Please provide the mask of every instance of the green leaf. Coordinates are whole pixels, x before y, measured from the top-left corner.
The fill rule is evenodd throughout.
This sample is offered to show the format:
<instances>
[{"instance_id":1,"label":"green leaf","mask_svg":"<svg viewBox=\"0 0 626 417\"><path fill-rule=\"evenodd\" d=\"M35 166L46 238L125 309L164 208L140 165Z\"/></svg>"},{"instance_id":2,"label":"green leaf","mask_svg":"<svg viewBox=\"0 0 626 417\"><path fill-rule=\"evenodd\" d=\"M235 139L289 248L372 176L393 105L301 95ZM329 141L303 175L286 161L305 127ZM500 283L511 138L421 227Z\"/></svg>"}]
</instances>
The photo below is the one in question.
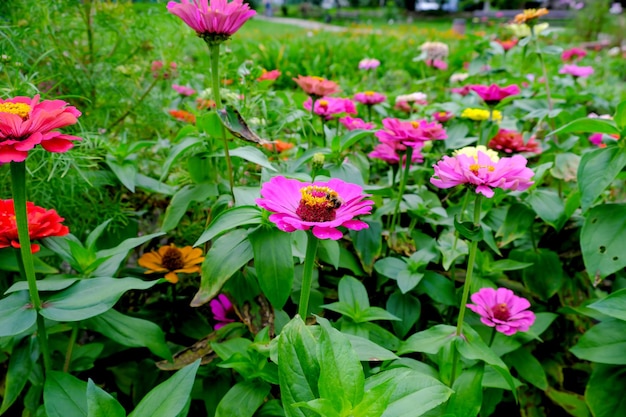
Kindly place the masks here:
<instances>
[{"instance_id":1,"label":"green leaf","mask_svg":"<svg viewBox=\"0 0 626 417\"><path fill-rule=\"evenodd\" d=\"M187 185L177 191L172 198L166 210L161 228L165 233L175 228L183 217L188 209L190 204L195 201L198 202L207 200L209 197L218 195L218 191L215 184L209 184L203 183L201 184Z\"/></svg>"},{"instance_id":2,"label":"green leaf","mask_svg":"<svg viewBox=\"0 0 626 417\"><path fill-rule=\"evenodd\" d=\"M600 322L583 334L576 345L569 350L580 359L587 360L600 363L618 365L626 365L626 322L615 319L611 319Z\"/></svg>"},{"instance_id":3,"label":"green leaf","mask_svg":"<svg viewBox=\"0 0 626 417\"><path fill-rule=\"evenodd\" d=\"M622 101L622 102L618 104L615 115L614 115L613 119L619 129L622 130L626 128L626 101Z\"/></svg>"},{"instance_id":4,"label":"green leaf","mask_svg":"<svg viewBox=\"0 0 626 417\"><path fill-rule=\"evenodd\" d=\"M375 386L371 389L366 391L362 401L352 410L351 415L355 417L381 417L388 405L391 395L396 388L397 383L393 380L387 380L385 382Z\"/></svg>"},{"instance_id":5,"label":"green leaf","mask_svg":"<svg viewBox=\"0 0 626 417\"><path fill-rule=\"evenodd\" d=\"M48 319L58 321L81 321L105 312L111 308L126 291L133 289L145 290L154 286L160 280L150 281L145 281L135 278L113 278L102 277L80 280L69 288L49 296L44 296L41 314Z\"/></svg>"},{"instance_id":6,"label":"green leaf","mask_svg":"<svg viewBox=\"0 0 626 417\"><path fill-rule=\"evenodd\" d=\"M397 336L403 339L419 319L421 311L421 303L417 298L409 294L402 294L396 291L387 299L386 308L393 315L400 318L402 320L392 322L392 326Z\"/></svg>"},{"instance_id":7,"label":"green leaf","mask_svg":"<svg viewBox=\"0 0 626 417\"><path fill-rule=\"evenodd\" d=\"M91 252L96 252L96 244L97 240L102 234L106 228L110 223L112 219L108 219L99 225L92 231L88 235L85 242L85 247Z\"/></svg>"},{"instance_id":8,"label":"green leaf","mask_svg":"<svg viewBox=\"0 0 626 417\"><path fill-rule=\"evenodd\" d=\"M426 330L411 335L406 341L402 342L397 352L400 356L407 353L420 352L432 354L437 354L442 346L452 343L456 329L455 327L446 325L436 325Z\"/></svg>"},{"instance_id":9,"label":"green leaf","mask_svg":"<svg viewBox=\"0 0 626 417\"><path fill-rule=\"evenodd\" d=\"M364 310L370 306L368 295L364 285L359 281L352 277L346 276L340 280L338 287L338 292L339 300L350 306L356 311Z\"/></svg>"},{"instance_id":10,"label":"green leaf","mask_svg":"<svg viewBox=\"0 0 626 417\"><path fill-rule=\"evenodd\" d=\"M381 222L367 221L369 228L358 231L350 231L350 236L354 245L354 248L358 256L365 271L369 274L371 274L376 260L381 255L382 249L382 226Z\"/></svg>"},{"instance_id":11,"label":"green leaf","mask_svg":"<svg viewBox=\"0 0 626 417\"><path fill-rule=\"evenodd\" d=\"M375 262L374 268L378 273L384 276L395 280L401 271L406 270L407 266L406 262L398 258L391 257L387 257L379 260Z\"/></svg>"},{"instance_id":12,"label":"green leaf","mask_svg":"<svg viewBox=\"0 0 626 417\"><path fill-rule=\"evenodd\" d=\"M101 250L96 253L96 258L109 258L106 262L102 263L93 273L92 275L98 277L110 277L115 275L122 262L128 255L129 251L157 237L164 235L163 231L155 233L125 240L113 248Z\"/></svg>"},{"instance_id":13,"label":"green leaf","mask_svg":"<svg viewBox=\"0 0 626 417\"><path fill-rule=\"evenodd\" d=\"M60 279L56 278L48 278L50 279L37 280L37 287L38 291L59 291L69 287L76 282L80 280L79 278L64 278ZM9 289L5 291L5 295L13 292L28 290L28 281L18 281L13 284Z\"/></svg>"},{"instance_id":14,"label":"green leaf","mask_svg":"<svg viewBox=\"0 0 626 417\"><path fill-rule=\"evenodd\" d=\"M602 278L621 270L626 266L626 256L623 251L626 246L626 204L604 204L592 208L589 212L582 228L580 242L584 263L589 275L597 279Z\"/></svg>"},{"instance_id":15,"label":"green leaf","mask_svg":"<svg viewBox=\"0 0 626 417\"><path fill-rule=\"evenodd\" d=\"M442 233L437 241L437 248L441 251L443 258L443 266L446 271L450 268L454 261L460 257L469 253L469 249L466 242L458 237L452 231L448 233Z\"/></svg>"},{"instance_id":16,"label":"green leaf","mask_svg":"<svg viewBox=\"0 0 626 417\"><path fill-rule=\"evenodd\" d=\"M620 134L614 121L597 118L585 118L575 120L557 129L549 134L549 136L573 132L590 133Z\"/></svg>"},{"instance_id":17,"label":"green leaf","mask_svg":"<svg viewBox=\"0 0 626 417\"><path fill-rule=\"evenodd\" d=\"M626 321L626 288L623 288L598 301L595 302L588 306L589 307L609 316L625 321Z\"/></svg>"},{"instance_id":18,"label":"green leaf","mask_svg":"<svg viewBox=\"0 0 626 417\"><path fill-rule=\"evenodd\" d=\"M31 328L36 323L37 314L31 305L29 295L27 291L22 291L12 294L0 300L0 337L5 336L12 336L17 335Z\"/></svg>"},{"instance_id":19,"label":"green leaf","mask_svg":"<svg viewBox=\"0 0 626 417\"><path fill-rule=\"evenodd\" d=\"M413 272L409 270L404 270L399 272L396 278L398 286L402 293L404 294L410 291L418 285L424 276L424 272Z\"/></svg>"},{"instance_id":20,"label":"green leaf","mask_svg":"<svg viewBox=\"0 0 626 417\"><path fill-rule=\"evenodd\" d=\"M151 390L140 402L135 409L128 417L176 417L183 411L190 400L191 390L194 383L196 373L200 364L200 360L178 371L167 380Z\"/></svg>"},{"instance_id":21,"label":"green leaf","mask_svg":"<svg viewBox=\"0 0 626 417\"><path fill-rule=\"evenodd\" d=\"M223 128L220 118L216 112L211 111L197 118L196 123L198 130L205 133L209 136L213 138L217 138L221 137Z\"/></svg>"},{"instance_id":22,"label":"green leaf","mask_svg":"<svg viewBox=\"0 0 626 417\"><path fill-rule=\"evenodd\" d=\"M550 387L545 392L548 397L554 402L563 408L570 415L574 417L590 417L589 411L582 396L573 393L558 391Z\"/></svg>"},{"instance_id":23,"label":"green leaf","mask_svg":"<svg viewBox=\"0 0 626 417\"><path fill-rule=\"evenodd\" d=\"M111 155L107 155L105 161L111 170L123 185L129 190L134 193L135 189L137 172L137 167L135 161L129 160L124 160L120 162L116 160L116 158Z\"/></svg>"},{"instance_id":24,"label":"green leaf","mask_svg":"<svg viewBox=\"0 0 626 417\"><path fill-rule=\"evenodd\" d=\"M165 335L159 326L150 321L138 318L127 316L113 309L111 309L104 313L89 319L85 323L88 328L102 334L115 341L125 346L134 347L147 347L153 353L158 356L167 360L172 360L172 355L165 341Z\"/></svg>"},{"instance_id":25,"label":"green leaf","mask_svg":"<svg viewBox=\"0 0 626 417\"><path fill-rule=\"evenodd\" d=\"M551 175L566 182L571 182L576 181L577 172L580 166L581 158L578 154L567 152L556 154L554 166L550 171Z\"/></svg>"},{"instance_id":26,"label":"green leaf","mask_svg":"<svg viewBox=\"0 0 626 417\"><path fill-rule=\"evenodd\" d=\"M100 388L89 378L87 386L87 417L126 417L126 413L125 410L118 401L105 391Z\"/></svg>"},{"instance_id":27,"label":"green leaf","mask_svg":"<svg viewBox=\"0 0 626 417\"><path fill-rule=\"evenodd\" d=\"M497 236L502 237L501 246L504 246L519 238L524 237L532 226L535 218L535 212L523 204L512 204L508 209L505 220L497 232Z\"/></svg>"},{"instance_id":28,"label":"green leaf","mask_svg":"<svg viewBox=\"0 0 626 417\"><path fill-rule=\"evenodd\" d=\"M332 265L335 269L339 268L341 253L341 249L339 244L337 241L330 239L323 239L325 240L320 240L318 250L318 256L321 261Z\"/></svg>"},{"instance_id":29,"label":"green leaf","mask_svg":"<svg viewBox=\"0 0 626 417\"><path fill-rule=\"evenodd\" d=\"M258 149L250 146L246 146L233 149L229 151L230 156L240 157L245 160L253 163L270 170L276 172L277 170L264 153Z\"/></svg>"},{"instance_id":30,"label":"green leaf","mask_svg":"<svg viewBox=\"0 0 626 417\"><path fill-rule=\"evenodd\" d=\"M593 366L593 371L586 387L585 394L585 400L590 409L593 416L597 417L622 416L626 415L626 398L623 393L626 392L626 368L597 364Z\"/></svg>"},{"instance_id":31,"label":"green leaf","mask_svg":"<svg viewBox=\"0 0 626 417\"><path fill-rule=\"evenodd\" d=\"M387 320L400 321L401 319L382 308L378 307L369 307L359 312L355 321L358 323L371 321L378 320Z\"/></svg>"},{"instance_id":32,"label":"green leaf","mask_svg":"<svg viewBox=\"0 0 626 417\"><path fill-rule=\"evenodd\" d=\"M623 147L615 146L607 146L607 147L594 150L583 155L579 166L577 175L578 179L578 185L581 195L581 204L583 211L586 211L613 181L626 165L626 151Z\"/></svg>"},{"instance_id":33,"label":"green leaf","mask_svg":"<svg viewBox=\"0 0 626 417\"><path fill-rule=\"evenodd\" d=\"M226 211L222 212L212 220L209 226L194 244L194 246L198 246L229 230L245 225L260 224L262 221L262 212L257 206L238 206Z\"/></svg>"},{"instance_id":34,"label":"green leaf","mask_svg":"<svg viewBox=\"0 0 626 417\"><path fill-rule=\"evenodd\" d=\"M0 250L0 270L14 272L19 272L20 270L16 256L16 251L12 248L4 248ZM46 274L46 275L59 273L58 269L43 262L36 254L33 258L35 272L39 274ZM49 242L52 239L48 238L45 242Z\"/></svg>"},{"instance_id":35,"label":"green leaf","mask_svg":"<svg viewBox=\"0 0 626 417\"><path fill-rule=\"evenodd\" d=\"M182 154L182 153L196 145L203 143L203 139L191 137L187 137L173 147L169 150L167 159L163 165L162 173L160 179L162 181L166 178L172 165Z\"/></svg>"},{"instance_id":36,"label":"green leaf","mask_svg":"<svg viewBox=\"0 0 626 417\"><path fill-rule=\"evenodd\" d=\"M456 215L454 218L454 226L455 228L461 236L471 241L481 241L483 238L483 233L482 229L480 225L476 226L471 222L458 222Z\"/></svg>"},{"instance_id":37,"label":"green leaf","mask_svg":"<svg viewBox=\"0 0 626 417\"><path fill-rule=\"evenodd\" d=\"M450 306L456 306L457 302L454 284L447 278L442 275L438 274L433 271L425 271L425 275L418 287L418 292L427 294L430 298L439 303Z\"/></svg>"},{"instance_id":38,"label":"green leaf","mask_svg":"<svg viewBox=\"0 0 626 417\"><path fill-rule=\"evenodd\" d=\"M545 300L549 299L560 289L564 282L565 274L560 257L556 252L541 248L535 251L531 250L512 250L509 255L512 259L531 264L533 264L522 270L522 276L524 283L530 290L539 295Z\"/></svg>"},{"instance_id":39,"label":"green leaf","mask_svg":"<svg viewBox=\"0 0 626 417\"><path fill-rule=\"evenodd\" d=\"M271 386L264 382L256 380L239 382L232 387L221 400L216 411L215 417L252 417L257 409L263 404L264 400L270 392Z\"/></svg>"},{"instance_id":40,"label":"green leaf","mask_svg":"<svg viewBox=\"0 0 626 417\"><path fill-rule=\"evenodd\" d=\"M310 401L319 397L318 390L319 367L317 359L317 351L316 342L311 333L300 317L296 316L283 328L278 339L278 363L280 388L282 403L287 417L306 417L315 416L315 413L294 407L292 404Z\"/></svg>"},{"instance_id":41,"label":"green leaf","mask_svg":"<svg viewBox=\"0 0 626 417\"><path fill-rule=\"evenodd\" d=\"M364 378L363 370L358 358L347 338L337 330L333 328L327 320L317 317L322 329L319 340L318 353L320 368L319 389L320 397L332 401L336 410L342 412L346 405L354 406L360 402L363 396Z\"/></svg>"},{"instance_id":42,"label":"green leaf","mask_svg":"<svg viewBox=\"0 0 626 417\"><path fill-rule=\"evenodd\" d=\"M253 258L253 251L246 231L237 229L217 239L207 254L202 265L202 273L200 287L191 303L191 307L197 307L206 303L217 295L223 286L233 274L239 270Z\"/></svg>"},{"instance_id":43,"label":"green leaf","mask_svg":"<svg viewBox=\"0 0 626 417\"><path fill-rule=\"evenodd\" d=\"M368 339L348 333L341 333L349 340L352 347L360 361L367 362L375 362L398 359L398 356L389 350L384 348Z\"/></svg>"},{"instance_id":44,"label":"green leaf","mask_svg":"<svg viewBox=\"0 0 626 417\"><path fill-rule=\"evenodd\" d=\"M254 255L254 264L258 281L262 291L275 309L279 310L283 308L291 293L294 279L294 265L292 251L292 240L290 234L275 228L270 229L262 227L248 234Z\"/></svg>"},{"instance_id":45,"label":"green leaf","mask_svg":"<svg viewBox=\"0 0 626 417\"><path fill-rule=\"evenodd\" d=\"M548 384L546 374L540 362L527 350L523 348L520 348L508 354L506 358L508 363L510 363L517 371L520 377L527 381L538 388L544 391L548 388Z\"/></svg>"},{"instance_id":46,"label":"green leaf","mask_svg":"<svg viewBox=\"0 0 626 417\"><path fill-rule=\"evenodd\" d=\"M67 373L56 371L49 371L46 376L43 395L45 409L47 417L87 417L87 400L86 395L87 383L86 383Z\"/></svg>"},{"instance_id":47,"label":"green leaf","mask_svg":"<svg viewBox=\"0 0 626 417\"><path fill-rule=\"evenodd\" d=\"M541 219L558 231L561 229L567 220L565 217L565 205L562 199L555 190L547 189L535 189L527 198L526 200Z\"/></svg>"},{"instance_id":48,"label":"green leaf","mask_svg":"<svg viewBox=\"0 0 626 417\"><path fill-rule=\"evenodd\" d=\"M332 401L324 398L320 398L309 401L305 403L303 402L295 404L294 406L304 408L304 409L313 411L313 415L325 417L342 417L336 409Z\"/></svg>"},{"instance_id":49,"label":"green leaf","mask_svg":"<svg viewBox=\"0 0 626 417\"><path fill-rule=\"evenodd\" d=\"M343 135L340 140L340 149L337 151L341 153L351 148L354 144L363 140L367 136L373 134L373 131L367 130L352 130Z\"/></svg>"},{"instance_id":50,"label":"green leaf","mask_svg":"<svg viewBox=\"0 0 626 417\"><path fill-rule=\"evenodd\" d=\"M33 361L31 356L38 340L34 338L26 337L19 344L14 347L9 359L8 368L4 384L4 389L1 408L0 406L0 415L4 414L20 395L24 388L29 378L33 365Z\"/></svg>"},{"instance_id":51,"label":"green leaf","mask_svg":"<svg viewBox=\"0 0 626 417\"><path fill-rule=\"evenodd\" d=\"M452 388L454 392L450 398L446 408L446 412L457 417L476 417L481 409L483 397L483 388L482 383L484 371L484 364L479 364L463 371L454 382Z\"/></svg>"}]
</instances>

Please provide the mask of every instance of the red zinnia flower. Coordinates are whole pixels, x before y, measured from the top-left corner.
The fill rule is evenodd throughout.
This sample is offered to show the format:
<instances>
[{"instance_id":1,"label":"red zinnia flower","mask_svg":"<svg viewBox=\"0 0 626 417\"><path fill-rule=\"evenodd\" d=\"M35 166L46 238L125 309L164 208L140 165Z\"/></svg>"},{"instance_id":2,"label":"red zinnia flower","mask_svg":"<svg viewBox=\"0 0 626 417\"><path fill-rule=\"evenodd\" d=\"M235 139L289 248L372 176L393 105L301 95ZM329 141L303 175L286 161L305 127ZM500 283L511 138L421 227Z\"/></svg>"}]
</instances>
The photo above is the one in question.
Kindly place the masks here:
<instances>
[{"instance_id":1,"label":"red zinnia flower","mask_svg":"<svg viewBox=\"0 0 626 417\"><path fill-rule=\"evenodd\" d=\"M64 220L54 209L47 210L41 207L35 205L31 202L27 202L27 212L29 235L31 241L54 236L63 236L69 234L69 229L60 223ZM5 248L9 247L20 248L13 199L7 200L0 200L0 248ZM39 251L40 246L36 244L31 244L31 250L33 254Z\"/></svg>"},{"instance_id":2,"label":"red zinnia flower","mask_svg":"<svg viewBox=\"0 0 626 417\"><path fill-rule=\"evenodd\" d=\"M498 133L492 138L488 144L489 148L507 153L524 152L540 153L541 151L539 144L535 141L534 136L530 138L527 143L524 143L524 139L522 134L515 131L504 129L500 129Z\"/></svg>"}]
</instances>

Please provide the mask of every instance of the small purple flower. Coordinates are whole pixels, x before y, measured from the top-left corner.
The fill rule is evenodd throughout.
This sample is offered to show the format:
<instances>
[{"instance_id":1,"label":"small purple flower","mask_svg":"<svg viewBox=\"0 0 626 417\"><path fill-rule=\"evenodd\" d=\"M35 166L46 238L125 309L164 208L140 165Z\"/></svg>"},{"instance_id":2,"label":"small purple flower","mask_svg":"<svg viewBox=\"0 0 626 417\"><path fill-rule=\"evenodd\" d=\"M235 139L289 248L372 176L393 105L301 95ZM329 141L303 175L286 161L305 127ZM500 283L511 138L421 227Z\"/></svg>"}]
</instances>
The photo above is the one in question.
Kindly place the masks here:
<instances>
[{"instance_id":1,"label":"small purple flower","mask_svg":"<svg viewBox=\"0 0 626 417\"><path fill-rule=\"evenodd\" d=\"M530 302L526 299L515 295L511 290L504 288L499 288L496 290L492 288L483 288L476 293L472 294L471 301L475 304L467 304L467 307L481 316L481 322L490 327L495 327L496 331L500 332L508 336L512 335L519 331L522 332L528 331L530 327L535 321L535 314L531 311L527 310L530 306Z\"/></svg>"},{"instance_id":2,"label":"small purple flower","mask_svg":"<svg viewBox=\"0 0 626 417\"><path fill-rule=\"evenodd\" d=\"M232 303L225 294L219 294L217 298L210 301L209 303L214 319L217 323L214 325L214 329L217 330L226 325L235 321L235 320L229 317L234 313L234 309Z\"/></svg>"}]
</instances>

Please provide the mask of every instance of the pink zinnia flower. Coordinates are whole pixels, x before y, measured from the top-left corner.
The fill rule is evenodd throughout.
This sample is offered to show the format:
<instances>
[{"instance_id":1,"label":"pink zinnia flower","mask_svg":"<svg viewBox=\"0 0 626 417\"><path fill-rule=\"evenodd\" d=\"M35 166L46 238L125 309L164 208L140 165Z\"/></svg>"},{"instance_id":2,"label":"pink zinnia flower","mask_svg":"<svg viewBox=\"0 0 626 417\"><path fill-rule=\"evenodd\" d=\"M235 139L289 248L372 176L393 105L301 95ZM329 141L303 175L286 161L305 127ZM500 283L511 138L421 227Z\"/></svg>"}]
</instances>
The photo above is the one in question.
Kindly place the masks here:
<instances>
[{"instance_id":1,"label":"pink zinnia flower","mask_svg":"<svg viewBox=\"0 0 626 417\"><path fill-rule=\"evenodd\" d=\"M356 107L353 101L347 98L324 97L315 101L315 107L314 112L327 120L329 120L338 115L345 114L357 114ZM312 100L310 96L303 104L304 108L311 111Z\"/></svg>"},{"instance_id":2,"label":"pink zinnia flower","mask_svg":"<svg viewBox=\"0 0 626 417\"><path fill-rule=\"evenodd\" d=\"M599 147L606 147L606 143L605 145L604 140L606 138L610 138L611 140L615 140L619 139L619 135L615 134L607 135L600 133L596 133L589 136L589 141L593 144Z\"/></svg>"},{"instance_id":3,"label":"pink zinnia flower","mask_svg":"<svg viewBox=\"0 0 626 417\"><path fill-rule=\"evenodd\" d=\"M464 86L462 87L454 87L449 90L453 93L454 93L458 94L462 96L466 96L470 93L471 89L470 86Z\"/></svg>"},{"instance_id":4,"label":"pink zinnia flower","mask_svg":"<svg viewBox=\"0 0 626 417\"><path fill-rule=\"evenodd\" d=\"M263 73L257 79L257 81L274 80L276 80L281 74L281 72L277 69L269 71L263 70Z\"/></svg>"},{"instance_id":5,"label":"pink zinnia flower","mask_svg":"<svg viewBox=\"0 0 626 417\"><path fill-rule=\"evenodd\" d=\"M321 77L313 76L303 76L299 75L298 78L292 78L308 95L316 97L321 97L325 96L339 92L339 86L335 82L325 79Z\"/></svg>"},{"instance_id":6,"label":"pink zinnia flower","mask_svg":"<svg viewBox=\"0 0 626 417\"><path fill-rule=\"evenodd\" d=\"M490 157L489 152L496 153L483 147L468 147L457 151L455 156L451 157L445 156L434 167L434 176L429 180L432 184L440 188L449 188L464 184L468 184L475 188L476 193L480 193L490 199L494 194L493 188L498 188L522 191L528 189L533 183L530 178L534 175L532 170L526 167L527 159L520 155L515 155L510 158L500 158L496 156Z\"/></svg>"},{"instance_id":7,"label":"pink zinnia flower","mask_svg":"<svg viewBox=\"0 0 626 417\"><path fill-rule=\"evenodd\" d=\"M213 315L213 319L217 322L214 326L214 329L217 330L223 327L227 324L231 323L235 321L232 317L228 317L233 315L234 311L233 305L226 295L220 293L217 297L209 302L209 305Z\"/></svg>"},{"instance_id":8,"label":"pink zinnia flower","mask_svg":"<svg viewBox=\"0 0 626 417\"><path fill-rule=\"evenodd\" d=\"M370 130L375 128L375 124L370 122L366 122L360 118L353 118L349 116L346 116L339 119L339 122L343 124L346 128L346 129L350 131L359 129L364 130Z\"/></svg>"},{"instance_id":9,"label":"pink zinnia flower","mask_svg":"<svg viewBox=\"0 0 626 417\"><path fill-rule=\"evenodd\" d=\"M501 87L495 84L491 84L490 86L482 85L472 85L468 87L475 92L489 105L493 105L497 104L502 100L507 97L520 94L520 88L516 85L510 85L505 87Z\"/></svg>"},{"instance_id":10,"label":"pink zinnia flower","mask_svg":"<svg viewBox=\"0 0 626 417\"><path fill-rule=\"evenodd\" d=\"M354 100L365 105L369 106L381 103L386 100L386 96L380 93L372 91L366 91L364 92L359 92L354 95Z\"/></svg>"},{"instance_id":11,"label":"pink zinnia flower","mask_svg":"<svg viewBox=\"0 0 626 417\"><path fill-rule=\"evenodd\" d=\"M37 95L33 98L21 96L4 100L0 99L0 164L11 162L21 162L25 160L29 151L39 144L46 150L50 152L65 152L73 147L72 141L82 140L78 137L64 134L55 130L57 129L75 124L81 113L76 108L61 100L47 100L39 101L41 96Z\"/></svg>"},{"instance_id":12,"label":"pink zinnia flower","mask_svg":"<svg viewBox=\"0 0 626 417\"><path fill-rule=\"evenodd\" d=\"M172 88L173 89L181 95L186 96L191 96L195 94L197 92L192 88L190 87L174 84L173 83Z\"/></svg>"},{"instance_id":13,"label":"pink zinnia flower","mask_svg":"<svg viewBox=\"0 0 626 417\"><path fill-rule=\"evenodd\" d=\"M433 113L433 118L437 121L441 123L447 122L448 121L455 116L452 113L448 111L440 111L438 112Z\"/></svg>"},{"instance_id":14,"label":"pink zinnia flower","mask_svg":"<svg viewBox=\"0 0 626 417\"><path fill-rule=\"evenodd\" d=\"M568 74L574 77L578 78L582 78L587 77L594 73L593 67L589 66L579 66L571 64L566 64L559 70L559 74Z\"/></svg>"},{"instance_id":15,"label":"pink zinnia flower","mask_svg":"<svg viewBox=\"0 0 626 417\"><path fill-rule=\"evenodd\" d=\"M448 68L448 64L444 61L439 59L428 59L426 60L425 61L426 65L440 70L445 70Z\"/></svg>"},{"instance_id":16,"label":"pink zinnia flower","mask_svg":"<svg viewBox=\"0 0 626 417\"><path fill-rule=\"evenodd\" d=\"M385 129L379 131L375 134L381 142L386 142L395 147L396 150L405 150L407 146L423 146L424 142L432 140L442 140L447 138L447 134L441 125L436 122L429 122L425 120L413 121L403 121L393 118L385 118L382 122Z\"/></svg>"},{"instance_id":17,"label":"pink zinnia flower","mask_svg":"<svg viewBox=\"0 0 626 417\"><path fill-rule=\"evenodd\" d=\"M180 18L201 37L208 42L215 41L219 42L225 40L239 30L244 23L257 13L250 9L249 5L241 0L233 0L231 3L226 0L181 0L181 4L174 1L168 2L167 7L168 11Z\"/></svg>"},{"instance_id":18,"label":"pink zinnia flower","mask_svg":"<svg viewBox=\"0 0 626 417\"><path fill-rule=\"evenodd\" d=\"M481 322L490 327L495 327L496 331L500 332L510 337L517 332L527 332L535 321L535 314L531 311L527 310L530 306L530 302L526 299L515 295L511 290L504 288L499 288L496 290L492 288L484 288L471 295L471 301L475 304L467 304L467 307L481 316Z\"/></svg>"},{"instance_id":19,"label":"pink zinnia flower","mask_svg":"<svg viewBox=\"0 0 626 417\"><path fill-rule=\"evenodd\" d=\"M536 142L534 137L530 137L527 143L524 142L523 134L515 131L504 129L500 129L496 135L489 141L488 146L491 149L502 151L506 153L524 152L541 153L540 144Z\"/></svg>"},{"instance_id":20,"label":"pink zinnia flower","mask_svg":"<svg viewBox=\"0 0 626 417\"><path fill-rule=\"evenodd\" d=\"M380 65L380 61L376 59L372 59L367 58L363 59L359 62L358 68L364 70L371 70L375 69Z\"/></svg>"},{"instance_id":21,"label":"pink zinnia flower","mask_svg":"<svg viewBox=\"0 0 626 417\"><path fill-rule=\"evenodd\" d=\"M512 49L513 47L517 45L518 41L517 39L503 40L499 40L498 38L495 42L501 45L504 51L508 51Z\"/></svg>"},{"instance_id":22,"label":"pink zinnia flower","mask_svg":"<svg viewBox=\"0 0 626 417\"><path fill-rule=\"evenodd\" d=\"M379 159L393 165L400 163L400 156L394 146L386 142L381 142L375 147L373 151L368 154L368 157L375 159ZM424 160L421 151L422 146L420 145L418 146L413 146L413 151L411 161L413 163L420 163ZM403 162L403 166L405 166L406 160L406 153L402 157Z\"/></svg>"},{"instance_id":23,"label":"pink zinnia flower","mask_svg":"<svg viewBox=\"0 0 626 417\"><path fill-rule=\"evenodd\" d=\"M288 232L311 229L314 236L320 239L340 239L344 234L336 228L341 226L353 230L360 230L368 228L368 224L362 221L354 219L358 215L370 214L373 201L365 199L362 188L355 184L347 183L339 179L332 179L327 182L304 183L294 179L278 176L263 184L261 191L262 198L255 200L259 206L273 213L269 218L281 230Z\"/></svg>"},{"instance_id":24,"label":"pink zinnia flower","mask_svg":"<svg viewBox=\"0 0 626 417\"><path fill-rule=\"evenodd\" d=\"M587 53L584 49L573 47L575 48L568 49L563 51L561 55L561 59L566 62L570 62L575 60L577 61L581 59L587 55Z\"/></svg>"}]
</instances>

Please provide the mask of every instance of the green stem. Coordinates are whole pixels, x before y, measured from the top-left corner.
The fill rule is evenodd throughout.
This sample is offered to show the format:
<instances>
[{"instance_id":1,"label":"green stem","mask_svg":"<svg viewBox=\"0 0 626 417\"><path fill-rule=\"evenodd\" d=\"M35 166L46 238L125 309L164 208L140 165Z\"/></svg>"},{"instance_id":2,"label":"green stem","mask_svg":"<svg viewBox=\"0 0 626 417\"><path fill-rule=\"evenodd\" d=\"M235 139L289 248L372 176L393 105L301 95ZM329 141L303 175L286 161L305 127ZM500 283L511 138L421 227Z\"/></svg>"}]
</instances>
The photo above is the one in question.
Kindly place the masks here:
<instances>
[{"instance_id":1,"label":"green stem","mask_svg":"<svg viewBox=\"0 0 626 417\"><path fill-rule=\"evenodd\" d=\"M374 106L370 105L367 105L368 113L368 122L371 122L372 120L372 107Z\"/></svg>"},{"instance_id":2,"label":"green stem","mask_svg":"<svg viewBox=\"0 0 626 417\"><path fill-rule=\"evenodd\" d=\"M536 52L538 56L542 70L543 75L547 101L548 107L550 114L548 118L549 119L552 130L555 130L556 128L554 120L551 116L553 110L553 106L547 70L543 56L539 48L539 43L534 32L534 26L531 25L531 35L535 43ZM557 140L557 136L553 136L553 140Z\"/></svg>"},{"instance_id":3,"label":"green stem","mask_svg":"<svg viewBox=\"0 0 626 417\"><path fill-rule=\"evenodd\" d=\"M64 363L63 372L68 373L70 368L71 360L78 333L78 323L74 322L72 325L72 330L66 351L65 359Z\"/></svg>"},{"instance_id":4,"label":"green stem","mask_svg":"<svg viewBox=\"0 0 626 417\"><path fill-rule=\"evenodd\" d=\"M390 233L394 233L397 225L399 216L400 207L403 196L408 178L411 162L412 161L413 147L408 145L404 154L405 158L406 164L401 180L399 192L395 207L390 230ZM403 159L401 155L400 162L400 166L403 162Z\"/></svg>"},{"instance_id":5,"label":"green stem","mask_svg":"<svg viewBox=\"0 0 626 417\"><path fill-rule=\"evenodd\" d=\"M315 108L315 104L317 100L317 96L311 96L311 101L312 99L311 106L311 134L307 137L308 143L308 150L312 149L313 145L313 139L316 134L316 131L314 126L315 118L316 115L314 110Z\"/></svg>"},{"instance_id":6,"label":"green stem","mask_svg":"<svg viewBox=\"0 0 626 417\"><path fill-rule=\"evenodd\" d=\"M19 262L28 284L29 293L32 306L37 314L37 335L44 360L44 367L47 373L51 368L51 359L44 319L40 314L42 307L42 303L38 292L34 267L34 262L31 250L31 244L29 234L27 211L26 184L26 167L25 162L11 162L10 165L15 214L18 231L18 237L20 245L20 257Z\"/></svg>"},{"instance_id":7,"label":"green stem","mask_svg":"<svg viewBox=\"0 0 626 417\"><path fill-rule=\"evenodd\" d=\"M307 247L303 273L300 297L298 309L298 313L303 320L306 321L307 314L312 282L312 277L319 240L309 231L307 234Z\"/></svg>"},{"instance_id":8,"label":"green stem","mask_svg":"<svg viewBox=\"0 0 626 417\"><path fill-rule=\"evenodd\" d=\"M220 43L208 43L210 52L211 72L213 96L215 102L216 110L218 113L222 106L220 92L219 67L219 59ZM235 203L234 186L234 179L232 163L229 152L228 140L227 140L225 127L220 123L226 161L231 195L234 204Z\"/></svg>"},{"instance_id":9,"label":"green stem","mask_svg":"<svg viewBox=\"0 0 626 417\"><path fill-rule=\"evenodd\" d=\"M493 327L492 330L490 338L488 345L490 347L491 347L495 338L497 331L496 332L496 327Z\"/></svg>"}]
</instances>

